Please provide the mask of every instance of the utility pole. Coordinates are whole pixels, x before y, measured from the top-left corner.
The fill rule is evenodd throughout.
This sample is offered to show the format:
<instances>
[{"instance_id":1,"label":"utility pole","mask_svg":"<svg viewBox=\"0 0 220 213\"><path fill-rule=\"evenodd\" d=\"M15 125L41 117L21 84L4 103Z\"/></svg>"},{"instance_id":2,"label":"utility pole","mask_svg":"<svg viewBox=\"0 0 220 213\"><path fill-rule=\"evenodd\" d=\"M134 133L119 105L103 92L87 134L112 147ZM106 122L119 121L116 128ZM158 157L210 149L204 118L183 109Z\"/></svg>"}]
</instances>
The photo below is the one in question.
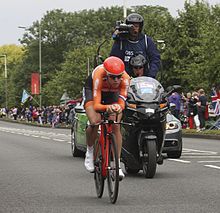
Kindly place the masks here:
<instances>
[{"instance_id":1,"label":"utility pole","mask_svg":"<svg viewBox=\"0 0 220 213\"><path fill-rule=\"evenodd\" d=\"M127 16L127 11L126 0L123 0L123 14L125 20Z\"/></svg>"},{"instance_id":2,"label":"utility pole","mask_svg":"<svg viewBox=\"0 0 220 213\"><path fill-rule=\"evenodd\" d=\"M7 110L8 107L8 93L7 89L8 91L7 80L7 55L5 54L1 55L0 56L0 57L4 57L4 67L5 73L4 71L5 83L5 106Z\"/></svg>"}]
</instances>

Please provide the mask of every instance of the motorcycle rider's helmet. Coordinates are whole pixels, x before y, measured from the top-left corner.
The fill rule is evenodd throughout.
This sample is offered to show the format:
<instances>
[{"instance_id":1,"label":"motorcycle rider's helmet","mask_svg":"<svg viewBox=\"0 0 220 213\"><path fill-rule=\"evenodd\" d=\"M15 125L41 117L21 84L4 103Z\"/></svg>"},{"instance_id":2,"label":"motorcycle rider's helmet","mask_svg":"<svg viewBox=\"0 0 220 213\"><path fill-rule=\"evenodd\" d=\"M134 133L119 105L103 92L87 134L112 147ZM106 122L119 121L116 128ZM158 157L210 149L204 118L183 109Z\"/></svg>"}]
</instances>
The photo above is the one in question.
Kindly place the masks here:
<instances>
[{"instance_id":1,"label":"motorcycle rider's helmet","mask_svg":"<svg viewBox=\"0 0 220 213\"><path fill-rule=\"evenodd\" d=\"M119 58L114 56L111 56L106 59L105 60L103 64L104 68L108 75L119 75L123 74L123 73L125 70L125 66L123 61Z\"/></svg>"},{"instance_id":2,"label":"motorcycle rider's helmet","mask_svg":"<svg viewBox=\"0 0 220 213\"><path fill-rule=\"evenodd\" d=\"M140 32L141 32L143 27L144 21L143 17L137 13L132 13L128 15L125 21L126 25L127 24L139 23L140 25Z\"/></svg>"},{"instance_id":3,"label":"motorcycle rider's helmet","mask_svg":"<svg viewBox=\"0 0 220 213\"><path fill-rule=\"evenodd\" d=\"M144 56L140 54L139 54L135 56L133 56L130 60L130 62L129 62L132 67L144 67L145 63L146 65L146 60Z\"/></svg>"}]
</instances>

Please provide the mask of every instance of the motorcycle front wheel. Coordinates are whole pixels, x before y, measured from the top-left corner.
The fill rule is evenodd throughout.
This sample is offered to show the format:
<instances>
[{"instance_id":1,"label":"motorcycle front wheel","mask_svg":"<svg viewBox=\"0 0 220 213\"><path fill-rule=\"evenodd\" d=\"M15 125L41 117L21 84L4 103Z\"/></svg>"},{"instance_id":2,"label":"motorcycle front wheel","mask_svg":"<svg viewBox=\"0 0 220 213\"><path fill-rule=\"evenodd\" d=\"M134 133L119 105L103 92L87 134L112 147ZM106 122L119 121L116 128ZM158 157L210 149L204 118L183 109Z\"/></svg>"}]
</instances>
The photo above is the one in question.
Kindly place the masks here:
<instances>
[{"instance_id":1,"label":"motorcycle front wheel","mask_svg":"<svg viewBox=\"0 0 220 213\"><path fill-rule=\"evenodd\" d=\"M143 152L143 171L145 178L153 178L156 172L157 162L157 154L156 145L156 141L150 140L152 141L146 141L148 142L144 143Z\"/></svg>"}]
</instances>

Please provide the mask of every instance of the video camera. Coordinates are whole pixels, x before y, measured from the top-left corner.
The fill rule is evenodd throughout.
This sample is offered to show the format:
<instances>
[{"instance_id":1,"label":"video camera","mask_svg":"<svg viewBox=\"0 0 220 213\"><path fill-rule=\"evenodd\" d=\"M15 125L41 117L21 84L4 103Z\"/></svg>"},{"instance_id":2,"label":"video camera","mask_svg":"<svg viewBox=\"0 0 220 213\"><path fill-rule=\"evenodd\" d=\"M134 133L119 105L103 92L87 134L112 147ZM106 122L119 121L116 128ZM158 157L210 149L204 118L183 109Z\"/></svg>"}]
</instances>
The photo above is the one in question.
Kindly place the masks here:
<instances>
[{"instance_id":1,"label":"video camera","mask_svg":"<svg viewBox=\"0 0 220 213\"><path fill-rule=\"evenodd\" d=\"M132 29L133 25L131 24L126 24L122 21L116 21L116 25L115 30L118 30L118 34L116 36L115 34L115 39L119 38L117 37L121 38L121 37L123 38L128 36L130 30Z\"/></svg>"}]
</instances>

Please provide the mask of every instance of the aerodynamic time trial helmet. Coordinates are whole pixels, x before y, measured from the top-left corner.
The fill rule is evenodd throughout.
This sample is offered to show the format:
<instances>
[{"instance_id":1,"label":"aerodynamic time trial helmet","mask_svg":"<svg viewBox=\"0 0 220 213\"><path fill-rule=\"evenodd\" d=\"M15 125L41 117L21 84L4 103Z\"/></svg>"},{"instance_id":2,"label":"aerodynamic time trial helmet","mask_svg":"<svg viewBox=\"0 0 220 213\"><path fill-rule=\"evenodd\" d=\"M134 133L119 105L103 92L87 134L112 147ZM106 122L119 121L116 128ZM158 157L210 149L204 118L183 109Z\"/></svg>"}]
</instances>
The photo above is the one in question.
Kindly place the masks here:
<instances>
[{"instance_id":1,"label":"aerodynamic time trial helmet","mask_svg":"<svg viewBox=\"0 0 220 213\"><path fill-rule=\"evenodd\" d=\"M119 58L114 56L111 56L106 59L105 60L103 64L104 68L107 73L107 74L112 75L121 75L125 70L125 66L123 61Z\"/></svg>"}]
</instances>

